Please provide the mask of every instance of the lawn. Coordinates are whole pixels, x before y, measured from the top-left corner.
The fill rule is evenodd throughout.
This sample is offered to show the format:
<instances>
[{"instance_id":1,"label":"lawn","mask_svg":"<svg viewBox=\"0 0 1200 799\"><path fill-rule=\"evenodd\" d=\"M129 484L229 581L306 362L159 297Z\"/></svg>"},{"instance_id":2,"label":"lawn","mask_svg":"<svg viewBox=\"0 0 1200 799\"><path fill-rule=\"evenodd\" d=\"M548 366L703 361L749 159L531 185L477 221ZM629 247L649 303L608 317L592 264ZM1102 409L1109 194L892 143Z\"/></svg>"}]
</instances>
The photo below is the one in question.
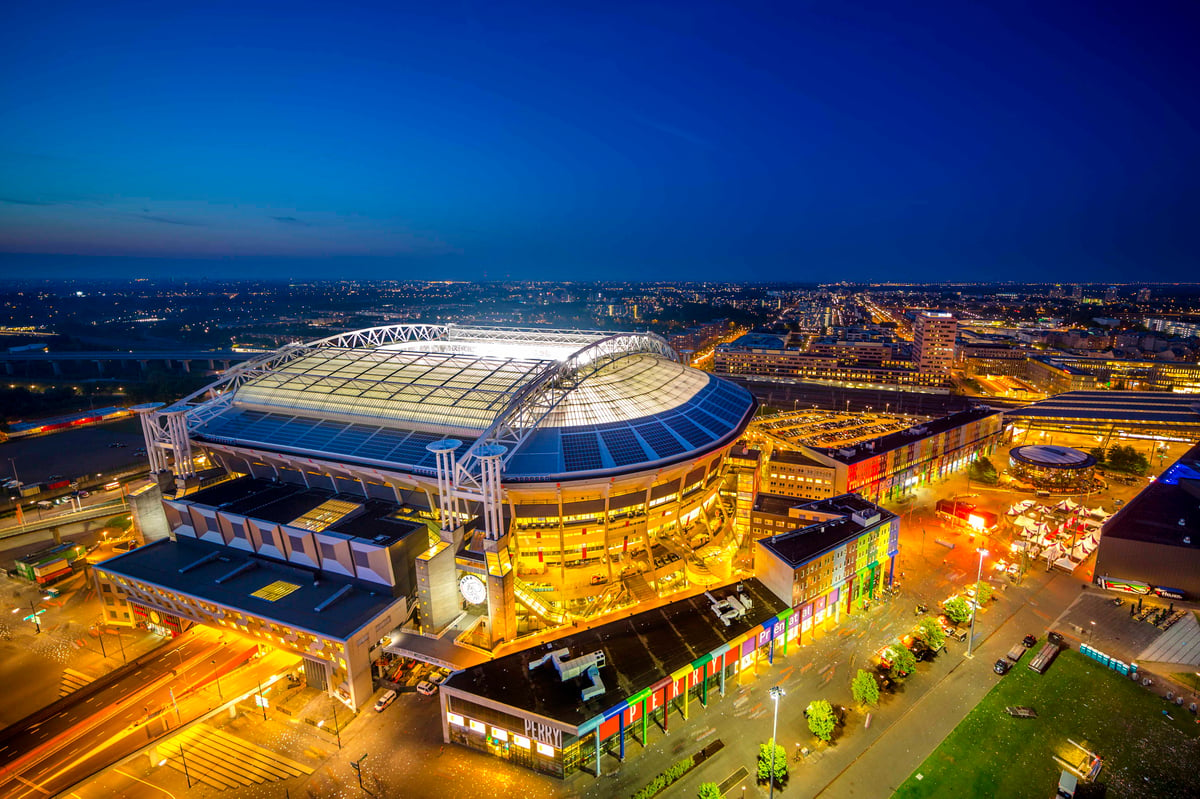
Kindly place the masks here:
<instances>
[{"instance_id":1,"label":"lawn","mask_svg":"<svg viewBox=\"0 0 1200 799\"><path fill-rule=\"evenodd\" d=\"M1052 796L1061 770L1053 755L1068 756L1071 739L1099 755L1105 762L1099 781L1108 785L1108 797L1196 797L1196 770L1200 760L1200 726L1186 709L1171 706L1129 679L1104 668L1073 651L1064 651L1043 677L1036 674L1023 662L1002 679L894 794L903 799L926 797L1005 796ZM1014 719L1003 710L1012 704L1035 707L1039 719ZM1168 708L1173 720L1162 714Z\"/></svg>"}]
</instances>

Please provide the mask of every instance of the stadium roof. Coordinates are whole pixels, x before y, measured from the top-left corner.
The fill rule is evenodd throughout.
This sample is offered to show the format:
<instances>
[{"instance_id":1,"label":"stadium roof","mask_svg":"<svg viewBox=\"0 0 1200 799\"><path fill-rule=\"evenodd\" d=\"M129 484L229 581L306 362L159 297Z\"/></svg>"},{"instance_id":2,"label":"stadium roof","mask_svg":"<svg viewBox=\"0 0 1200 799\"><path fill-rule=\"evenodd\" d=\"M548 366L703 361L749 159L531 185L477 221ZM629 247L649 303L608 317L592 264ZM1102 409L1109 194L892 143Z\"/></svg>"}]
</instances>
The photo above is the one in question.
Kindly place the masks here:
<instances>
[{"instance_id":1,"label":"stadium roof","mask_svg":"<svg viewBox=\"0 0 1200 799\"><path fill-rule=\"evenodd\" d=\"M513 329L430 325L377 328L288 347L268 357L241 365L207 391L218 396L188 410L189 430L199 441L323 457L381 467L433 472L435 459L425 446L444 437L460 440L469 448L482 440L497 441L498 431L508 430L511 442L504 469L506 479L540 480L594 473L635 470L662 462L680 461L734 440L754 411L755 401L745 389L679 363L667 344L652 334Z\"/></svg>"}]
</instances>

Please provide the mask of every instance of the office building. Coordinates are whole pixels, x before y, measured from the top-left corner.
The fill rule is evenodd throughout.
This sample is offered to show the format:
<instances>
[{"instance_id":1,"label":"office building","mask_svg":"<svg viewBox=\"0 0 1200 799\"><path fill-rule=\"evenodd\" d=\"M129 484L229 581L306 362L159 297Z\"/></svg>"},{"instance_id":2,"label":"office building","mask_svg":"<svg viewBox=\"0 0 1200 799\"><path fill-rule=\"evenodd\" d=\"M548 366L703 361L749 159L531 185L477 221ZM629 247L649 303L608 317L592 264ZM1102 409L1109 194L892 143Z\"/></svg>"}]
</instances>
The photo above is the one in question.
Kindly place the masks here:
<instances>
[{"instance_id":1,"label":"office building","mask_svg":"<svg viewBox=\"0 0 1200 799\"><path fill-rule=\"evenodd\" d=\"M801 643L809 642L812 636L840 622L842 616L862 609L864 603L877 597L881 588L893 582L895 561L899 547L899 518L892 513L853 493L806 503L792 503L783 522L791 529L755 540L755 576L795 611Z\"/></svg>"},{"instance_id":2,"label":"office building","mask_svg":"<svg viewBox=\"0 0 1200 799\"><path fill-rule=\"evenodd\" d=\"M950 313L936 312L923 312L918 314L913 326L913 360L919 372L927 374L949 372L955 360L955 344L957 332L957 321Z\"/></svg>"}]
</instances>

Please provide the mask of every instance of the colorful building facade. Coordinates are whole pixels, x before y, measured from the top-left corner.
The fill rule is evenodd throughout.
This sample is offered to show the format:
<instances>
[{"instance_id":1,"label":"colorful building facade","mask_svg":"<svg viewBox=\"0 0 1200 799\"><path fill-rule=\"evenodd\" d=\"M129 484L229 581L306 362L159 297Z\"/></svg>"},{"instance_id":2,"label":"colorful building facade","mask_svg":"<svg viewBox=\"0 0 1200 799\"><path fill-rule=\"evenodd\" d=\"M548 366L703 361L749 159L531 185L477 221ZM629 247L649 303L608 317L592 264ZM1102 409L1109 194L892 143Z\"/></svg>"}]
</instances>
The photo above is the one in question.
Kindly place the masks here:
<instances>
[{"instance_id":1,"label":"colorful building facade","mask_svg":"<svg viewBox=\"0 0 1200 799\"><path fill-rule=\"evenodd\" d=\"M895 560L899 550L899 517L853 493L829 499L795 505L789 512L794 521L793 529L760 539L755 544L755 576L779 597L788 603L796 613L801 643L839 622L842 614L860 611L866 602L878 597L879 590L893 581Z\"/></svg>"},{"instance_id":2,"label":"colorful building facade","mask_svg":"<svg viewBox=\"0 0 1200 799\"><path fill-rule=\"evenodd\" d=\"M740 681L754 678L795 646L800 634L794 612L757 580L748 579L573 635L464 670L452 676L441 688L443 740L475 749L543 773L564 778L580 770L599 775L604 757L624 759L649 744L653 737L671 734L672 725L704 710Z\"/></svg>"}]
</instances>

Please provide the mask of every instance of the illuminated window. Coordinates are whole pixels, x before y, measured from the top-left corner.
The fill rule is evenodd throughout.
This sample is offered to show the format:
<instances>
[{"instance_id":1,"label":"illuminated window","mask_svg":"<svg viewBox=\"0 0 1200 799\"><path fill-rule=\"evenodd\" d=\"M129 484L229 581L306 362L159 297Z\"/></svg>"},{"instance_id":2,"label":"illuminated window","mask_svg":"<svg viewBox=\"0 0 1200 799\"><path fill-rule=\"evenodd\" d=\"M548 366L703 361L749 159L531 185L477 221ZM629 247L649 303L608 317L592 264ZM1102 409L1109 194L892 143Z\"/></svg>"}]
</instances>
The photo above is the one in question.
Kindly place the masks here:
<instances>
[{"instance_id":1,"label":"illuminated window","mask_svg":"<svg viewBox=\"0 0 1200 799\"><path fill-rule=\"evenodd\" d=\"M450 712L446 715L450 723L459 726L464 726L465 722L463 716L459 714Z\"/></svg>"},{"instance_id":2,"label":"illuminated window","mask_svg":"<svg viewBox=\"0 0 1200 799\"><path fill-rule=\"evenodd\" d=\"M491 731L492 737L498 741L504 742L508 740L508 732L504 730L493 727Z\"/></svg>"},{"instance_id":3,"label":"illuminated window","mask_svg":"<svg viewBox=\"0 0 1200 799\"><path fill-rule=\"evenodd\" d=\"M528 750L531 744L530 740L526 737L514 734L513 737L513 743L519 747Z\"/></svg>"},{"instance_id":4,"label":"illuminated window","mask_svg":"<svg viewBox=\"0 0 1200 799\"><path fill-rule=\"evenodd\" d=\"M336 523L355 510L362 506L360 504L341 500L327 500L300 517L290 522L289 526L319 532Z\"/></svg>"},{"instance_id":5,"label":"illuminated window","mask_svg":"<svg viewBox=\"0 0 1200 799\"><path fill-rule=\"evenodd\" d=\"M251 594L251 596L273 602L282 598L299 589L300 585L284 581L275 581L259 589Z\"/></svg>"},{"instance_id":6,"label":"illuminated window","mask_svg":"<svg viewBox=\"0 0 1200 799\"><path fill-rule=\"evenodd\" d=\"M554 754L554 747L539 742L536 747L538 754L540 754L551 758Z\"/></svg>"},{"instance_id":7,"label":"illuminated window","mask_svg":"<svg viewBox=\"0 0 1200 799\"><path fill-rule=\"evenodd\" d=\"M469 721L469 726L472 731L477 732L481 734L485 733L485 725L481 722L474 720Z\"/></svg>"}]
</instances>

